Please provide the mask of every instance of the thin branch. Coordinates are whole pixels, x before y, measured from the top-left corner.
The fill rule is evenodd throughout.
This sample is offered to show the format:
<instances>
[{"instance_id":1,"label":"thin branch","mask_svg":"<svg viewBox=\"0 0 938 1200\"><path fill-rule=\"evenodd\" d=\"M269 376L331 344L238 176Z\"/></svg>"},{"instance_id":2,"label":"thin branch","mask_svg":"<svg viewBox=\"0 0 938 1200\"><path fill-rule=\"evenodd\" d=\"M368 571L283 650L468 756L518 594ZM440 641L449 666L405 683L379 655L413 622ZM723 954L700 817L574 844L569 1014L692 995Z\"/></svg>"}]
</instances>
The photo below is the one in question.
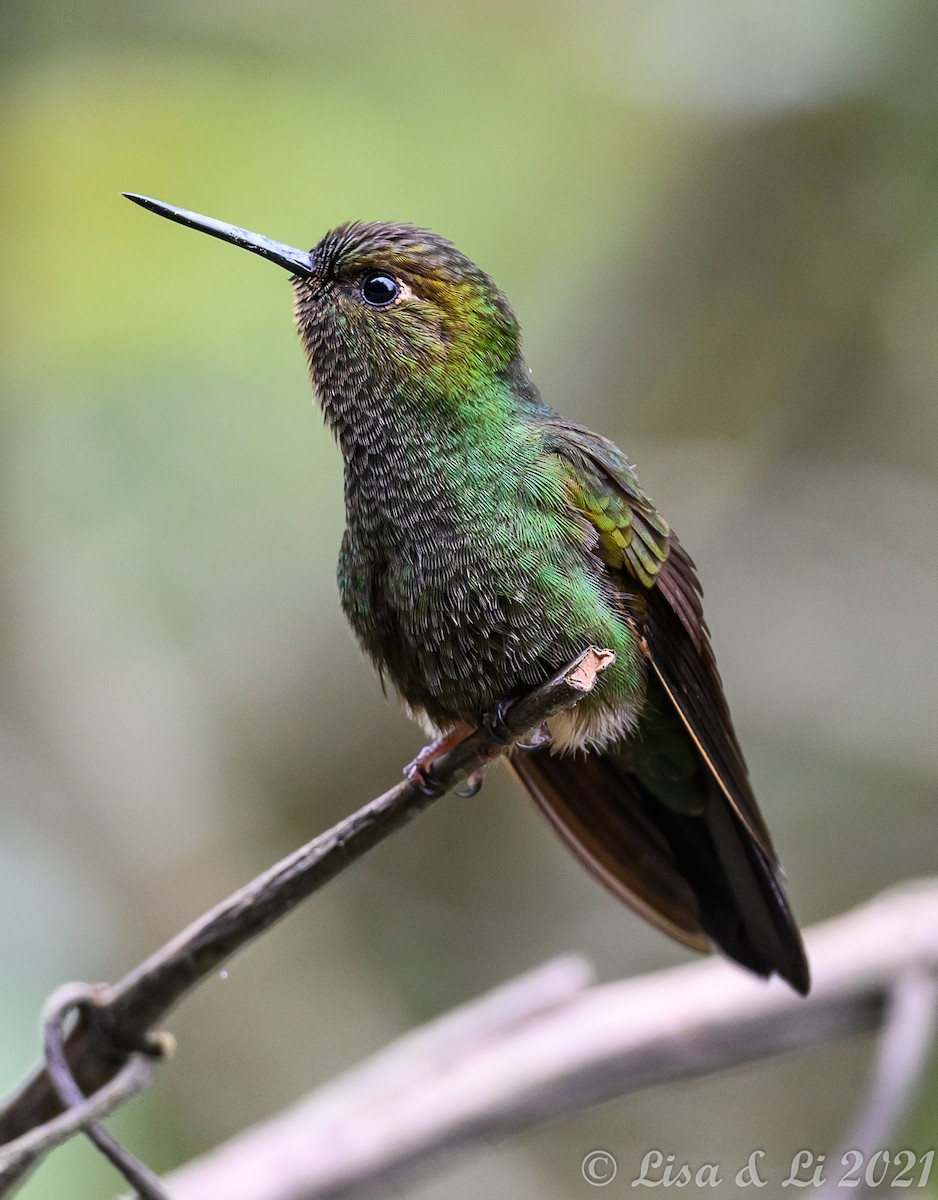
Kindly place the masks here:
<instances>
[{"instance_id":1,"label":"thin branch","mask_svg":"<svg viewBox=\"0 0 938 1200\"><path fill-rule=\"evenodd\" d=\"M848 1152L857 1151L865 1163L888 1147L914 1103L933 1046L938 1025L938 973L917 962L896 980L889 997L883 1030L879 1038L874 1062L862 1107L847 1135L843 1138L840 1150L830 1158L831 1170L827 1182L816 1194L818 1200L829 1200L843 1191L840 1180L853 1161ZM877 1190L864 1184L852 1193L859 1200Z\"/></svg>"},{"instance_id":2,"label":"thin branch","mask_svg":"<svg viewBox=\"0 0 938 1200\"><path fill-rule=\"evenodd\" d=\"M155 1068L151 1061L141 1058L133 1058L112 1079L82 1104L68 1109L53 1119L0 1148L0 1189L13 1184L51 1151L85 1129L90 1124L106 1117L150 1085Z\"/></svg>"},{"instance_id":3,"label":"thin branch","mask_svg":"<svg viewBox=\"0 0 938 1200\"><path fill-rule=\"evenodd\" d=\"M934 1042L938 1020L938 976L918 965L897 980L890 996L884 1029L880 1039L870 1084L867 1090L868 1101L844 1143L867 1154L878 1147L888 1145L898 1131L916 1094Z\"/></svg>"},{"instance_id":4,"label":"thin branch","mask_svg":"<svg viewBox=\"0 0 938 1200\"><path fill-rule=\"evenodd\" d=\"M73 1012L81 1012L99 1002L98 988L80 984L68 984L58 989L46 1003L43 1014L43 1040L46 1066L52 1084L61 1103L67 1108L80 1108L87 1101L73 1076L64 1048L66 1019ZM83 1129L85 1135L135 1189L139 1200L168 1200L168 1196L156 1175L121 1145L104 1127L100 1121L87 1122Z\"/></svg>"},{"instance_id":5,"label":"thin branch","mask_svg":"<svg viewBox=\"0 0 938 1200\"><path fill-rule=\"evenodd\" d=\"M92 1096L120 1070L130 1054L150 1051L152 1030L181 999L233 954L438 798L404 781L273 867L195 922L115 986L100 988L97 1005L87 1007L64 1045L71 1072L82 1093ZM493 760L551 717L575 705L591 691L599 674L615 660L613 652L590 647L552 680L499 710L497 722L485 723L434 761L425 778L440 795ZM41 1067L0 1107L0 1147L56 1116L62 1106L47 1071ZM17 1173L11 1170L0 1187L0 1196L9 1195Z\"/></svg>"},{"instance_id":6,"label":"thin branch","mask_svg":"<svg viewBox=\"0 0 938 1200\"><path fill-rule=\"evenodd\" d=\"M805 936L814 980L812 993L803 1000L778 981L764 985L723 960L711 959L637 979L557 995L554 1003L510 1010L499 1023L500 991L462 1010L456 1027L448 1016L415 1032L281 1115L245 1133L168 1178L174 1200L347 1200L374 1196L376 1182L454 1152L607 1099L675 1079L695 1078L791 1049L823 1044L879 1026L897 982L914 972L933 987L938 976L938 884L937 880L892 890L863 907L813 928ZM914 1006L918 1032L927 1026L935 993L918 988ZM922 1035L904 1051L906 1061L916 1057L926 1044ZM474 1024L473 1011L486 1012L485 1020Z\"/></svg>"}]
</instances>

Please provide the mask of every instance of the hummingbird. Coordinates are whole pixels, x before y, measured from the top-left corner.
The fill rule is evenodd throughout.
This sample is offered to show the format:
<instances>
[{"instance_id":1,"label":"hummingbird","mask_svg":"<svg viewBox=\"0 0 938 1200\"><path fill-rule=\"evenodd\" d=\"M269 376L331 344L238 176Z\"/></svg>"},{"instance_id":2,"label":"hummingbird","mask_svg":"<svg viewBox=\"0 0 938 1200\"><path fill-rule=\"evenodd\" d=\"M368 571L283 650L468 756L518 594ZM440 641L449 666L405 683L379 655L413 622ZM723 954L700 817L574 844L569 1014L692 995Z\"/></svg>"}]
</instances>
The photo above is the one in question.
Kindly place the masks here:
<instances>
[{"instance_id":1,"label":"hummingbird","mask_svg":"<svg viewBox=\"0 0 938 1200\"><path fill-rule=\"evenodd\" d=\"M355 221L338 226L308 252L148 197L123 193L145 209L262 256L291 273L295 317L316 398L343 455L346 524L337 570L341 604L360 645L415 718L444 741L468 730L499 705L547 680L591 644L614 650L615 660L577 707L551 720L536 745L508 756L509 769L576 857L607 889L671 938L698 952L718 949L759 977L778 975L803 995L809 990L809 968L769 832L757 805L716 667L694 562L639 484L633 466L615 443L565 418L543 401L523 357L518 319L494 281L444 237L406 224ZM417 758L411 776L419 785L427 758Z\"/></svg>"}]
</instances>

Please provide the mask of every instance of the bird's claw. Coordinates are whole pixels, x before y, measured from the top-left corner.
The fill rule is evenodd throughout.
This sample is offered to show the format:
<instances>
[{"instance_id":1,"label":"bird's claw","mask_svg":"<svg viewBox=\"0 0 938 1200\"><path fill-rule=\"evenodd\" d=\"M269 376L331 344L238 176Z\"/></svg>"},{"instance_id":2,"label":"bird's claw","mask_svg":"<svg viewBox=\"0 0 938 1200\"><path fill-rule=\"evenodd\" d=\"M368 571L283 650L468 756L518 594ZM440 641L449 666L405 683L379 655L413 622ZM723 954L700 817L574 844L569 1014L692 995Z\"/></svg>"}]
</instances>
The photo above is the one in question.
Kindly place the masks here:
<instances>
[{"instance_id":1,"label":"bird's claw","mask_svg":"<svg viewBox=\"0 0 938 1200\"><path fill-rule=\"evenodd\" d=\"M476 795L480 790L484 781L484 771L480 768L468 776L465 788L457 791L456 795L463 798L470 798Z\"/></svg>"},{"instance_id":2,"label":"bird's claw","mask_svg":"<svg viewBox=\"0 0 938 1200\"><path fill-rule=\"evenodd\" d=\"M436 798L442 795L447 789L434 781L430 774L434 764L465 737L468 727L458 724L434 742L424 747L412 762L408 764L403 773L408 782L423 794L431 798Z\"/></svg>"},{"instance_id":3,"label":"bird's claw","mask_svg":"<svg viewBox=\"0 0 938 1200\"><path fill-rule=\"evenodd\" d=\"M446 790L430 778L429 771L430 763L422 762L419 757L405 767L403 774L409 784L424 795L431 798L439 798Z\"/></svg>"},{"instance_id":4,"label":"bird's claw","mask_svg":"<svg viewBox=\"0 0 938 1200\"><path fill-rule=\"evenodd\" d=\"M519 742L516 744L518 749L523 751L530 752L548 747L552 741L552 736L546 722L544 722L534 730L529 740L524 742Z\"/></svg>"},{"instance_id":5,"label":"bird's claw","mask_svg":"<svg viewBox=\"0 0 938 1200\"><path fill-rule=\"evenodd\" d=\"M503 702L498 702L493 712L486 713L481 721L487 734L500 745L509 746L515 742L515 736L507 724L507 705Z\"/></svg>"}]
</instances>

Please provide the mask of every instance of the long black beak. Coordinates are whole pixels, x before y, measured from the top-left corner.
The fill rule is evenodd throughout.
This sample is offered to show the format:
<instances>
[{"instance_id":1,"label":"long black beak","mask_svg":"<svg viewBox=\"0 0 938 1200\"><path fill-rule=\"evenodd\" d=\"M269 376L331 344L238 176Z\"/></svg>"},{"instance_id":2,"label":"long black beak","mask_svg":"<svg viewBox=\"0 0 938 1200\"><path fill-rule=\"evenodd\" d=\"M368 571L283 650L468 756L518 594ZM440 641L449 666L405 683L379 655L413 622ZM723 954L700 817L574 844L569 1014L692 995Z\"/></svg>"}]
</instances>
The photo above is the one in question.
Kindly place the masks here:
<instances>
[{"instance_id":1,"label":"long black beak","mask_svg":"<svg viewBox=\"0 0 938 1200\"><path fill-rule=\"evenodd\" d=\"M144 208L183 225L199 230L224 241L251 251L299 276L309 276L313 270L313 253L299 250L230 224L215 220L151 198L131 193L122 193L125 197Z\"/></svg>"}]
</instances>

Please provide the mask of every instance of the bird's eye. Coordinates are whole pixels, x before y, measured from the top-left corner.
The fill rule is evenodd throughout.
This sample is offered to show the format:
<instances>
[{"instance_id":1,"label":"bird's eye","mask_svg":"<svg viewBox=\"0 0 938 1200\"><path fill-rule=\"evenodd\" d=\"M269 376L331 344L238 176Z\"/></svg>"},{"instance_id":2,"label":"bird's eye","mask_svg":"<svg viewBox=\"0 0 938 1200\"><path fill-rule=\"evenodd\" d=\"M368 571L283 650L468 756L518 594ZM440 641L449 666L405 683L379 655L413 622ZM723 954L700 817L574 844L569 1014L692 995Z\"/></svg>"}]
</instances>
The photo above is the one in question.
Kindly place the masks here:
<instances>
[{"instance_id":1,"label":"bird's eye","mask_svg":"<svg viewBox=\"0 0 938 1200\"><path fill-rule=\"evenodd\" d=\"M367 275L364 279L361 286L361 294L364 301L370 306L379 308L386 307L394 302L399 296L401 292L401 285L396 279L382 272L378 272Z\"/></svg>"}]
</instances>

